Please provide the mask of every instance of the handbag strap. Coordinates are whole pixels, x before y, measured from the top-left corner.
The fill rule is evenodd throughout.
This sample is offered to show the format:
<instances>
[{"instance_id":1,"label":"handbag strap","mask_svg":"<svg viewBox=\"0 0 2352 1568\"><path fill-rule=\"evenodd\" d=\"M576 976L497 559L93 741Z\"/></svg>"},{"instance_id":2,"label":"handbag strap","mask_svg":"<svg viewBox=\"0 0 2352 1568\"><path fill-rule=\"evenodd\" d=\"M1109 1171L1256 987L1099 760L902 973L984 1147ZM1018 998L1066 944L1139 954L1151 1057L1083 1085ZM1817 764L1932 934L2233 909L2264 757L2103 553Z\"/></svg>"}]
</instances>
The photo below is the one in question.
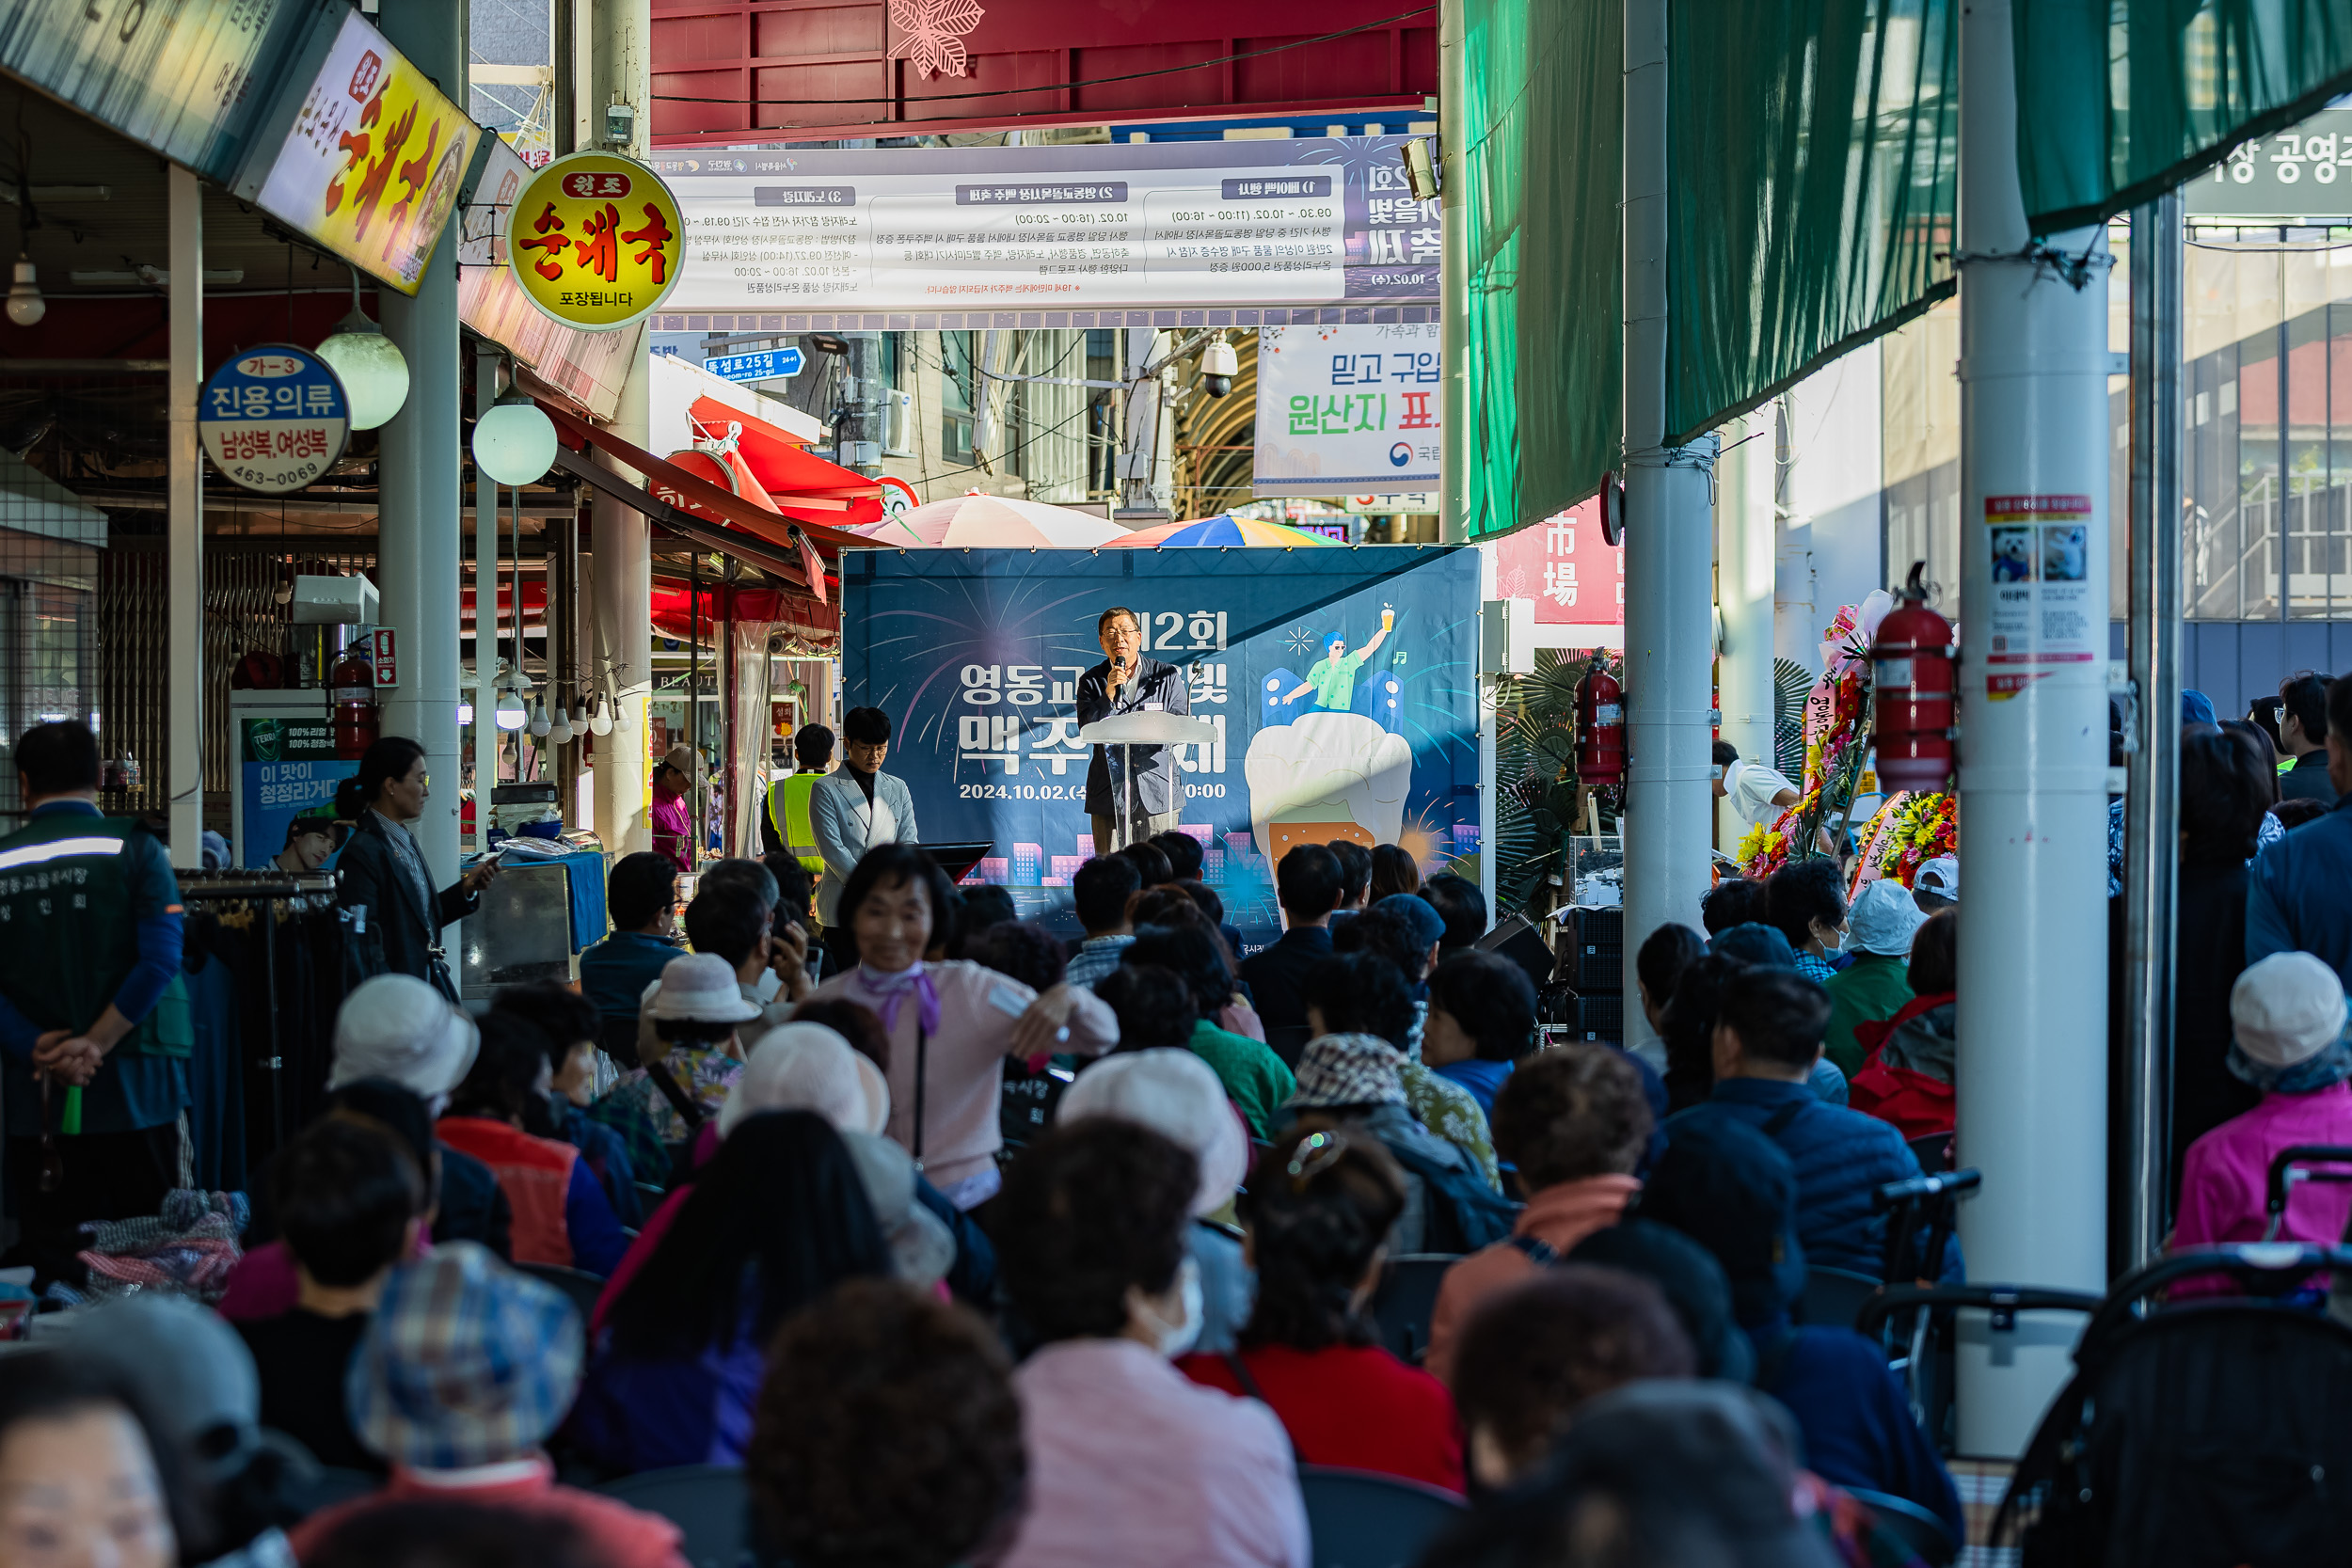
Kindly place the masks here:
<instances>
[{"instance_id":1,"label":"handbag strap","mask_svg":"<svg viewBox=\"0 0 2352 1568\"><path fill-rule=\"evenodd\" d=\"M698 1132L706 1117L700 1107L684 1091L670 1072L665 1063L656 1062L646 1066L647 1076L686 1124L690 1136Z\"/></svg>"}]
</instances>

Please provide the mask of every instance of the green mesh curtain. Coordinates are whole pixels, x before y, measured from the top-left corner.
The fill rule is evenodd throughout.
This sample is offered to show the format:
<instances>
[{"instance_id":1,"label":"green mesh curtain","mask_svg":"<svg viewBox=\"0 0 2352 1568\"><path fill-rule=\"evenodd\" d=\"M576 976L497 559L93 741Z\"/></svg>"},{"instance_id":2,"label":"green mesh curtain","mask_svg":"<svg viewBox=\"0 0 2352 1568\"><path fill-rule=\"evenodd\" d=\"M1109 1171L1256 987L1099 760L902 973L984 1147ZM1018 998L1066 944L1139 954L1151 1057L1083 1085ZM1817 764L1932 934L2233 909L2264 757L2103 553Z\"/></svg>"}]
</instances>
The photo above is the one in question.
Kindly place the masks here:
<instances>
[{"instance_id":1,"label":"green mesh curtain","mask_svg":"<svg viewBox=\"0 0 2352 1568\"><path fill-rule=\"evenodd\" d=\"M1532 523L1594 493L1615 459L1620 395L1618 193L1621 157L1622 0L1464 0L1463 80L1466 193L1470 430L1464 443L1470 537L1489 537Z\"/></svg>"},{"instance_id":2,"label":"green mesh curtain","mask_svg":"<svg viewBox=\"0 0 2352 1568\"><path fill-rule=\"evenodd\" d=\"M1948 294L1957 182L1959 0L1745 0L1729 8L1710 0L1673 0L1669 120L1675 182L1670 214L1668 427L1677 442L1700 434Z\"/></svg>"},{"instance_id":3,"label":"green mesh curtain","mask_svg":"<svg viewBox=\"0 0 2352 1568\"><path fill-rule=\"evenodd\" d=\"M2093 222L2185 182L2240 143L2301 120L2352 87L2352 4L2332 0L2014 0L2020 163L2026 207L2037 230L2045 232Z\"/></svg>"}]
</instances>

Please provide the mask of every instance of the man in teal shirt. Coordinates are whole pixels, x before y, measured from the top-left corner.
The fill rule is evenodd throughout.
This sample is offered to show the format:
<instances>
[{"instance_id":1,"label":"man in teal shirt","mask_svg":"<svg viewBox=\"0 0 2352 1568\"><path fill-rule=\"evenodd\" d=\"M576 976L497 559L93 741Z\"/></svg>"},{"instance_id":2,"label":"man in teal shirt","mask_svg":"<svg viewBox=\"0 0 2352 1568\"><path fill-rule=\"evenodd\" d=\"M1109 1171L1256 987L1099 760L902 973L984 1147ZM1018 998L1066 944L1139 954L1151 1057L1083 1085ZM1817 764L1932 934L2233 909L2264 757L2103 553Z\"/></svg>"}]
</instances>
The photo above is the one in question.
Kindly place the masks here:
<instances>
[{"instance_id":1,"label":"man in teal shirt","mask_svg":"<svg viewBox=\"0 0 2352 1568\"><path fill-rule=\"evenodd\" d=\"M1327 656L1311 668L1303 683L1280 700L1286 705L1311 690L1316 693L1315 707L1327 711L1343 712L1351 710L1357 673L1385 641L1393 623L1393 610L1383 610L1382 627L1362 649L1353 654L1347 653L1344 633L1334 631L1327 641Z\"/></svg>"},{"instance_id":2,"label":"man in teal shirt","mask_svg":"<svg viewBox=\"0 0 2352 1568\"><path fill-rule=\"evenodd\" d=\"M132 819L106 817L96 803L101 769L97 740L81 722L36 724L19 739L14 758L28 816L25 825L0 841L0 1097L6 1100L7 1177L22 1228L16 1261L31 1262L43 1281L71 1271L82 1223L156 1214L167 1193L181 1183L180 1116L190 1102L186 1066L194 1037L181 968L183 911L165 847Z\"/></svg>"}]
</instances>

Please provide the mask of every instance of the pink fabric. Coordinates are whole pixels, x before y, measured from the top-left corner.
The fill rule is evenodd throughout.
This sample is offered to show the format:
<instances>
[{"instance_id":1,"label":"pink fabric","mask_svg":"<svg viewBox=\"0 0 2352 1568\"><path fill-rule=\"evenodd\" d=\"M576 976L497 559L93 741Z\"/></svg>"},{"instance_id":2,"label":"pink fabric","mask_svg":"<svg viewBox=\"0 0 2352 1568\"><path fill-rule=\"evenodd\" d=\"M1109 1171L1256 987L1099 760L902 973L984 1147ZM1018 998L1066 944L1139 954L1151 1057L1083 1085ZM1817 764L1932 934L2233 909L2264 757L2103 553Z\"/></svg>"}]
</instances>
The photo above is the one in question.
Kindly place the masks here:
<instances>
[{"instance_id":1,"label":"pink fabric","mask_svg":"<svg viewBox=\"0 0 2352 1568\"><path fill-rule=\"evenodd\" d=\"M651 1256L692 1189L691 1182L668 1194L648 1217L606 1282L590 1317L589 1335L591 1339L605 1327L613 1307L628 1285Z\"/></svg>"},{"instance_id":2,"label":"pink fabric","mask_svg":"<svg viewBox=\"0 0 2352 1568\"><path fill-rule=\"evenodd\" d=\"M2174 1251L2260 1240L2266 1224L2266 1186L2269 1163L2280 1150L2297 1144L2352 1144L2352 1083L2342 1083L2309 1094L2268 1094L2254 1107L2200 1137L2190 1147L2184 1161L2180 1210L2171 1244ZM2344 1235L2352 1212L2352 1184L2311 1181L2292 1187L2279 1240L2333 1245ZM2217 1293L2233 1288L2217 1276L2185 1281L2170 1290L2175 1296Z\"/></svg>"},{"instance_id":3,"label":"pink fabric","mask_svg":"<svg viewBox=\"0 0 2352 1568\"><path fill-rule=\"evenodd\" d=\"M1220 1009L1216 1019L1217 1026L1229 1032L1253 1039L1263 1044L1267 1042L1264 1026L1260 1017L1248 1003L1236 1000Z\"/></svg>"},{"instance_id":4,"label":"pink fabric","mask_svg":"<svg viewBox=\"0 0 2352 1568\"><path fill-rule=\"evenodd\" d=\"M389 1502L428 1499L465 1502L557 1515L575 1525L608 1568L687 1568L678 1528L664 1518L594 1493L553 1483L552 1467L543 1462L537 1474L530 1479L470 1486L425 1484L397 1467L384 1489L313 1514L289 1529L289 1540L297 1560L309 1560L337 1527Z\"/></svg>"},{"instance_id":5,"label":"pink fabric","mask_svg":"<svg viewBox=\"0 0 2352 1568\"><path fill-rule=\"evenodd\" d=\"M665 787L665 782L654 784L649 814L653 845L656 851L667 857L683 872L692 872L691 850L694 837L689 804L684 794Z\"/></svg>"},{"instance_id":6,"label":"pink fabric","mask_svg":"<svg viewBox=\"0 0 2352 1568\"><path fill-rule=\"evenodd\" d=\"M1263 1404L1193 1383L1154 1352L1130 1339L1088 1338L1053 1343L1032 1355L1014 1373L1029 1454L1026 1513L1002 1568L1300 1568L1310 1562L1309 1533L1291 1446L1278 1418Z\"/></svg>"},{"instance_id":7,"label":"pink fabric","mask_svg":"<svg viewBox=\"0 0 2352 1568\"><path fill-rule=\"evenodd\" d=\"M1495 1243L1460 1259L1445 1272L1432 1314L1424 1369L1450 1386L1452 1357L1463 1326L1480 1302L1534 1273L1539 1266L1515 1244ZM1627 1203L1640 1191L1640 1182L1629 1175L1601 1175L1557 1184L1535 1193L1515 1221L1514 1234L1544 1242L1564 1256L1592 1232L1617 1223Z\"/></svg>"},{"instance_id":8,"label":"pink fabric","mask_svg":"<svg viewBox=\"0 0 2352 1568\"><path fill-rule=\"evenodd\" d=\"M1013 979L964 960L952 960L926 966L940 1001L940 1027L928 1042L920 1148L915 1127L918 1017L914 1009L902 1009L889 1034L891 1113L885 1134L919 1156L926 1176L942 1191L992 1168L1000 1141L1001 1063L1010 1050L1014 1024L1037 994ZM1073 989L1069 1041L1061 1048L1079 1055L1097 1055L1117 1044L1118 1023L1108 1006L1085 989ZM813 993L821 998L844 998L879 1010L882 998L864 983L862 967L829 979Z\"/></svg>"},{"instance_id":9,"label":"pink fabric","mask_svg":"<svg viewBox=\"0 0 2352 1568\"><path fill-rule=\"evenodd\" d=\"M294 1259L283 1241L273 1241L246 1251L230 1275L225 1294L215 1308L224 1318L233 1323L274 1317L294 1310L299 1300L299 1281ZM431 1251L430 1236L421 1227L413 1257L421 1258Z\"/></svg>"}]
</instances>

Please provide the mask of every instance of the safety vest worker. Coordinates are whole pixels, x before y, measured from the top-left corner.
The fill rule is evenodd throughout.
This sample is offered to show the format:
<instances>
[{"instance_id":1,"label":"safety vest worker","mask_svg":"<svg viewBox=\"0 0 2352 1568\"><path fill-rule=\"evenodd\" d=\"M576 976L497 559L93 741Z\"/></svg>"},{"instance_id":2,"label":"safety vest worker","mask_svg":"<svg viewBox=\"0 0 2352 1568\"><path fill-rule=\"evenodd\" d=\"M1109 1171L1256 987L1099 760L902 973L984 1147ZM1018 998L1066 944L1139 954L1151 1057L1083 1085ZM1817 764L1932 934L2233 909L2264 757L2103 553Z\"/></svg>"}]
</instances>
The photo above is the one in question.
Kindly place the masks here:
<instances>
[{"instance_id":1,"label":"safety vest worker","mask_svg":"<svg viewBox=\"0 0 2352 1568\"><path fill-rule=\"evenodd\" d=\"M183 909L167 852L136 820L103 816L96 802L101 769L96 738L84 724L69 721L37 724L19 740L15 758L30 820L0 841L0 1101L5 1101L7 1177L22 1222L18 1257L48 1277L72 1259L83 1223L156 1215L168 1191L183 1185L180 1118L191 1103L186 1068L195 1037L182 968Z\"/></svg>"},{"instance_id":2,"label":"safety vest worker","mask_svg":"<svg viewBox=\"0 0 2352 1568\"><path fill-rule=\"evenodd\" d=\"M825 726L814 723L803 726L794 736L794 751L800 770L771 784L768 802L768 826L773 844L794 856L816 878L824 871L824 861L815 834L811 804L815 786L830 767L835 741L834 734Z\"/></svg>"}]
</instances>

